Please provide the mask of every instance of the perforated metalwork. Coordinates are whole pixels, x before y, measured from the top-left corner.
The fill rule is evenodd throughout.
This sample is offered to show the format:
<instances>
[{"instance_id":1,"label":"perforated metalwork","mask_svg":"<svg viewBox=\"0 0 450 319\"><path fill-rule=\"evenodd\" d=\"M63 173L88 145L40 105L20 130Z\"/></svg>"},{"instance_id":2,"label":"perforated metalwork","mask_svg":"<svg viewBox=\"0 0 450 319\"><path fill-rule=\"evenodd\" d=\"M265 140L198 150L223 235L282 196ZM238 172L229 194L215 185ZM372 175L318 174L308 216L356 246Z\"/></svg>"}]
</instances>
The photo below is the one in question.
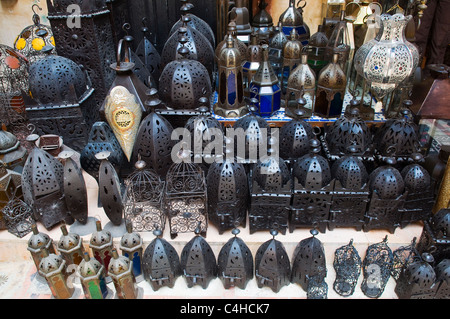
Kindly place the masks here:
<instances>
[{"instance_id":1,"label":"perforated metalwork","mask_svg":"<svg viewBox=\"0 0 450 319\"><path fill-rule=\"evenodd\" d=\"M295 160L307 154L310 148L309 145L310 141L313 137L313 131L311 125L307 122L303 120L299 119L293 119L282 126L280 130L280 157L286 160Z\"/></svg>"},{"instance_id":2,"label":"perforated metalwork","mask_svg":"<svg viewBox=\"0 0 450 319\"><path fill-rule=\"evenodd\" d=\"M276 193L280 191L289 183L290 179L290 171L285 161L281 158L277 158L273 156L270 156L265 159L261 159L253 170L252 181L256 183L262 191Z\"/></svg>"},{"instance_id":3,"label":"perforated metalwork","mask_svg":"<svg viewBox=\"0 0 450 319\"><path fill-rule=\"evenodd\" d=\"M435 297L437 299L449 299L450 297L450 286L449 282L450 276L450 259L443 259L436 267L435 271L436 273L437 281L436 285L438 285L437 291Z\"/></svg>"},{"instance_id":4,"label":"perforated metalwork","mask_svg":"<svg viewBox=\"0 0 450 319\"><path fill-rule=\"evenodd\" d=\"M416 237L414 237L412 241L409 245L401 246L393 251L393 265L391 275L395 280L398 280L400 275L402 271L409 267L411 263L415 262L415 257L417 257L420 255L416 249Z\"/></svg>"},{"instance_id":5,"label":"perforated metalwork","mask_svg":"<svg viewBox=\"0 0 450 319\"><path fill-rule=\"evenodd\" d=\"M338 180L343 187L349 190L353 190L355 191L360 190L368 183L369 179L369 175L365 166L363 162L359 158L352 155L347 155L336 160L333 164L331 168L332 176L337 182Z\"/></svg>"},{"instance_id":6,"label":"perforated metalwork","mask_svg":"<svg viewBox=\"0 0 450 319\"><path fill-rule=\"evenodd\" d=\"M14 235L19 238L22 238L31 232L31 227L34 222L33 216L33 212L30 206L23 201L17 198L13 198L5 206L2 211L3 217L5 221L6 227L10 233Z\"/></svg>"},{"instance_id":7,"label":"perforated metalwork","mask_svg":"<svg viewBox=\"0 0 450 319\"><path fill-rule=\"evenodd\" d=\"M347 297L353 295L356 287L357 282L361 272L361 268L362 262L358 252L353 244L353 240L351 240L349 244L342 246L335 251L334 257L333 266L336 272L336 278L333 284L333 289L341 296Z\"/></svg>"},{"instance_id":8,"label":"perforated metalwork","mask_svg":"<svg viewBox=\"0 0 450 319\"><path fill-rule=\"evenodd\" d=\"M369 180L369 185L371 193L376 193L379 198L384 199L392 199L396 198L404 192L405 186L401 173L394 167L389 165L385 165L375 169L370 175Z\"/></svg>"}]
</instances>

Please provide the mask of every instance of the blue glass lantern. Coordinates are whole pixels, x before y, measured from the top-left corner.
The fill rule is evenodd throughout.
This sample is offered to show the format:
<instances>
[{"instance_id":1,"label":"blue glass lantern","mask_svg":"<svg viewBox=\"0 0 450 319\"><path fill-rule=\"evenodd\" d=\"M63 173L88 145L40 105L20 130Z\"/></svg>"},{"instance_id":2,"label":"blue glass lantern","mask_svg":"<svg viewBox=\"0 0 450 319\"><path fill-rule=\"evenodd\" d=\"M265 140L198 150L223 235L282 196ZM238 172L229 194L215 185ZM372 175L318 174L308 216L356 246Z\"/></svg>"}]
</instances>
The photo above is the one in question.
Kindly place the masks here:
<instances>
[{"instance_id":1,"label":"blue glass lantern","mask_svg":"<svg viewBox=\"0 0 450 319\"><path fill-rule=\"evenodd\" d=\"M250 98L254 98L258 100L258 109L257 113L262 117L271 117L273 113L279 110L281 105L281 90L278 79L269 62L268 55L268 45L262 45L263 53L263 59L258 70L252 79L250 86Z\"/></svg>"},{"instance_id":2,"label":"blue glass lantern","mask_svg":"<svg viewBox=\"0 0 450 319\"><path fill-rule=\"evenodd\" d=\"M289 7L281 14L279 18L279 22L283 25L282 30L288 37L290 35L292 30L295 29L299 35L300 40L303 45L307 45L310 37L310 31L308 25L304 22L302 12L303 14L303 9L306 5L306 0L302 7L295 8L295 0L289 0Z\"/></svg>"}]
</instances>

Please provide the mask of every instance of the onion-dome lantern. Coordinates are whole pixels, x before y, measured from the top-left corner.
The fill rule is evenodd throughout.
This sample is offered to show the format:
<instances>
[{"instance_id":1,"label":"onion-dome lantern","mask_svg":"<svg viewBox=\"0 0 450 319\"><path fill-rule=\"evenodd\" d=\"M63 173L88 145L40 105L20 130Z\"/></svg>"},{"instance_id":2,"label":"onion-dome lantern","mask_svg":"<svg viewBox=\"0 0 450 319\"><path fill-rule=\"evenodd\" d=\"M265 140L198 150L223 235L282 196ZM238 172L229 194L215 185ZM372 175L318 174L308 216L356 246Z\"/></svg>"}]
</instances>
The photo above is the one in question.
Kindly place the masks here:
<instances>
[{"instance_id":1,"label":"onion-dome lantern","mask_svg":"<svg viewBox=\"0 0 450 319\"><path fill-rule=\"evenodd\" d=\"M355 156L356 152L356 148L352 146L349 151L351 153L338 159L334 162L331 168L333 178L343 186L341 187L351 190L360 190L366 185L369 180L369 175L366 168L363 163L359 158Z\"/></svg>"},{"instance_id":2,"label":"onion-dome lantern","mask_svg":"<svg viewBox=\"0 0 450 319\"><path fill-rule=\"evenodd\" d=\"M259 11L253 16L251 24L253 32L256 33L260 43L263 42L268 43L270 38L273 36L273 20L266 8L268 4L263 0L259 1Z\"/></svg>"},{"instance_id":3,"label":"onion-dome lantern","mask_svg":"<svg viewBox=\"0 0 450 319\"><path fill-rule=\"evenodd\" d=\"M325 57L325 53L326 47L328 43L328 39L324 31L324 25L318 25L318 31L312 35L309 40L308 45L305 47L308 55L308 64L315 72L318 75L320 71L328 62L327 58Z\"/></svg>"},{"instance_id":4,"label":"onion-dome lantern","mask_svg":"<svg viewBox=\"0 0 450 319\"><path fill-rule=\"evenodd\" d=\"M280 81L280 85L284 95L286 92L287 84L289 77L291 73L297 66L301 64L301 55L303 48L303 46L298 37L298 33L297 33L296 29L292 29L289 36L288 35L288 40L283 47L282 54L282 65Z\"/></svg>"},{"instance_id":5,"label":"onion-dome lantern","mask_svg":"<svg viewBox=\"0 0 450 319\"><path fill-rule=\"evenodd\" d=\"M167 108L172 109L194 109L199 99L204 96L211 97L212 89L210 76L206 67L201 62L188 58L191 50L187 44L189 40L185 35L187 29L183 27L178 30L180 31L172 36L177 39L177 42L181 46L176 48L180 58L172 60L166 64L162 72L159 80L160 94L160 99L165 103Z\"/></svg>"},{"instance_id":6,"label":"onion-dome lantern","mask_svg":"<svg viewBox=\"0 0 450 319\"><path fill-rule=\"evenodd\" d=\"M121 238L119 248L121 249L123 256L129 258L132 262L132 269L134 276L138 276L142 274L142 269L141 265L143 248L143 240L139 233L133 231L133 227L132 223L126 223L126 227L127 231Z\"/></svg>"},{"instance_id":7,"label":"onion-dome lantern","mask_svg":"<svg viewBox=\"0 0 450 319\"><path fill-rule=\"evenodd\" d=\"M371 192L377 194L379 198L386 199L392 199L396 198L404 192L405 186L403 178L400 172L393 166L396 161L391 160L387 161L386 165L381 166L372 171L370 175L370 181L369 183Z\"/></svg>"},{"instance_id":8,"label":"onion-dome lantern","mask_svg":"<svg viewBox=\"0 0 450 319\"><path fill-rule=\"evenodd\" d=\"M179 257L176 250L169 242L162 238L163 233L159 228L154 231L156 238L151 241L145 250L142 262L144 276L145 280L149 282L153 290L156 291L162 287L166 286L172 289L176 280L182 273Z\"/></svg>"},{"instance_id":9,"label":"onion-dome lantern","mask_svg":"<svg viewBox=\"0 0 450 319\"><path fill-rule=\"evenodd\" d=\"M303 110L297 110L295 114L293 119L285 124L280 128L280 155L282 159L293 161L307 154L310 149L309 144L310 140L314 137L312 126L307 122L301 119L304 113Z\"/></svg>"},{"instance_id":10,"label":"onion-dome lantern","mask_svg":"<svg viewBox=\"0 0 450 319\"><path fill-rule=\"evenodd\" d=\"M353 239L346 245L342 246L335 251L334 256L333 267L336 273L336 278L333 284L333 288L340 296L347 297L353 295L356 287L357 282L361 272L361 268L362 262L357 250L356 249L353 244Z\"/></svg>"},{"instance_id":11,"label":"onion-dome lantern","mask_svg":"<svg viewBox=\"0 0 450 319\"><path fill-rule=\"evenodd\" d=\"M250 249L241 238L237 237L240 231L236 227L232 231L233 237L229 239L221 249L218 256L218 275L223 284L225 289L229 289L232 287L238 287L244 290L247 285L249 280L253 279L254 268L253 257Z\"/></svg>"},{"instance_id":12,"label":"onion-dome lantern","mask_svg":"<svg viewBox=\"0 0 450 319\"><path fill-rule=\"evenodd\" d=\"M188 287L191 288L196 285L200 285L203 289L207 288L211 280L217 277L217 267L216 258L212 249L208 243L200 234L200 226L195 231L196 235L184 246L180 256L180 262Z\"/></svg>"},{"instance_id":13,"label":"onion-dome lantern","mask_svg":"<svg viewBox=\"0 0 450 319\"><path fill-rule=\"evenodd\" d=\"M295 8L295 0L289 0L289 7L280 15L279 20L283 26L283 32L288 36L294 28L299 35L301 41L303 45L307 45L310 37L310 31L308 26L304 22L302 12L303 14L303 8L307 5L306 0L303 7Z\"/></svg>"},{"instance_id":14,"label":"onion-dome lantern","mask_svg":"<svg viewBox=\"0 0 450 319\"><path fill-rule=\"evenodd\" d=\"M76 264L74 265L79 265L83 259L84 251L83 240L79 234L73 233L69 233L65 224L60 227L62 234L57 245L57 249L66 262L67 265Z\"/></svg>"},{"instance_id":15,"label":"onion-dome lantern","mask_svg":"<svg viewBox=\"0 0 450 319\"><path fill-rule=\"evenodd\" d=\"M43 257L39 265L39 274L45 278L48 284L52 294L54 298L59 299L67 299L71 298L75 290L74 286L69 284L69 272L65 271L68 265L62 256L51 253L46 249L44 247L43 252Z\"/></svg>"},{"instance_id":16,"label":"onion-dome lantern","mask_svg":"<svg viewBox=\"0 0 450 319\"><path fill-rule=\"evenodd\" d=\"M271 288L273 292L278 293L282 287L289 285L290 281L291 269L289 258L282 242L275 239L275 236L279 233L272 229L271 234L273 238L263 243L258 249L255 255L255 277L259 288L266 287L264 286Z\"/></svg>"},{"instance_id":17,"label":"onion-dome lantern","mask_svg":"<svg viewBox=\"0 0 450 319\"><path fill-rule=\"evenodd\" d=\"M231 20L233 21L230 21L227 27L227 33L224 38L217 46L215 49L215 60L217 64L220 62L220 57L222 50L226 48L228 45L228 39L231 39L233 43L233 47L237 49L239 51L241 59L244 61L248 58L247 55L248 48L246 44L237 37L237 27L235 21Z\"/></svg>"},{"instance_id":18,"label":"onion-dome lantern","mask_svg":"<svg viewBox=\"0 0 450 319\"><path fill-rule=\"evenodd\" d=\"M46 249L50 253L55 254L55 250L53 245L53 241L48 234L43 233L39 231L36 224L31 224L32 234L29 239L27 245L27 249L30 253L35 264L37 270L39 270L39 265L43 256L43 250Z\"/></svg>"},{"instance_id":19,"label":"onion-dome lantern","mask_svg":"<svg viewBox=\"0 0 450 319\"><path fill-rule=\"evenodd\" d=\"M109 263L112 256L112 250L114 246L113 243L113 239L111 234L109 231L102 229L101 221L96 221L96 231L93 232L90 239L89 246L92 249L93 255L106 269L108 269Z\"/></svg>"},{"instance_id":20,"label":"onion-dome lantern","mask_svg":"<svg viewBox=\"0 0 450 319\"><path fill-rule=\"evenodd\" d=\"M94 258L91 258L86 251L83 255L83 259L78 266L77 272L80 278L81 284L83 289L84 295L86 299L105 299L108 294L108 290L105 279L105 269L103 265Z\"/></svg>"},{"instance_id":21,"label":"onion-dome lantern","mask_svg":"<svg viewBox=\"0 0 450 319\"><path fill-rule=\"evenodd\" d=\"M418 193L427 191L430 188L431 178L427 170L418 163L423 157L421 154L417 153L412 156L415 163L407 165L401 170L401 174L405 183L405 188L411 193Z\"/></svg>"},{"instance_id":22,"label":"onion-dome lantern","mask_svg":"<svg viewBox=\"0 0 450 319\"><path fill-rule=\"evenodd\" d=\"M111 277L115 287L117 296L120 299L137 299L138 295L138 290L135 277L133 273L133 263L128 257L121 255L120 257L115 247L112 251L112 257L108 266L108 275Z\"/></svg>"},{"instance_id":23,"label":"onion-dome lantern","mask_svg":"<svg viewBox=\"0 0 450 319\"><path fill-rule=\"evenodd\" d=\"M435 270L436 274L436 279L438 287L436 292L435 299L442 299L447 298L449 297L450 281L450 259L443 259L442 261L438 263Z\"/></svg>"},{"instance_id":24,"label":"onion-dome lantern","mask_svg":"<svg viewBox=\"0 0 450 319\"><path fill-rule=\"evenodd\" d=\"M300 63L291 72L287 80L287 83L285 87L285 107L287 108L292 99L297 100L300 98L304 98L307 102L304 107L307 111L306 115L310 117L315 103L316 76L314 72L308 64L308 57L306 52L301 53Z\"/></svg>"}]
</instances>

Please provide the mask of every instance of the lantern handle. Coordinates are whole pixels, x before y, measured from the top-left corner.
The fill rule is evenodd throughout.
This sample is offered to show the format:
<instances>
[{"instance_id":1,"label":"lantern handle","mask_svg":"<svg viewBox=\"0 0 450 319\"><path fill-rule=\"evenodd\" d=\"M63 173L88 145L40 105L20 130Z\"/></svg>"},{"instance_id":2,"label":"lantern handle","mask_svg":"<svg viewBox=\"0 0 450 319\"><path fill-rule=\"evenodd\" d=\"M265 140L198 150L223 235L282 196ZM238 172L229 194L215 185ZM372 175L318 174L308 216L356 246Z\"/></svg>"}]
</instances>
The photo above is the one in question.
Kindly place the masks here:
<instances>
[{"instance_id":1,"label":"lantern handle","mask_svg":"<svg viewBox=\"0 0 450 319\"><path fill-rule=\"evenodd\" d=\"M120 67L121 63L121 56L123 45L124 39L120 39L118 45L117 53L116 58L117 66ZM130 62L130 55L128 51L128 46L126 42L125 44L124 61L122 62Z\"/></svg>"},{"instance_id":2,"label":"lantern handle","mask_svg":"<svg viewBox=\"0 0 450 319\"><path fill-rule=\"evenodd\" d=\"M38 11L42 11L42 9L39 5L35 3L35 4L32 5L33 16L32 18L33 22L37 27L40 23L40 18L38 14L36 13L35 8L36 7L40 10Z\"/></svg>"}]
</instances>

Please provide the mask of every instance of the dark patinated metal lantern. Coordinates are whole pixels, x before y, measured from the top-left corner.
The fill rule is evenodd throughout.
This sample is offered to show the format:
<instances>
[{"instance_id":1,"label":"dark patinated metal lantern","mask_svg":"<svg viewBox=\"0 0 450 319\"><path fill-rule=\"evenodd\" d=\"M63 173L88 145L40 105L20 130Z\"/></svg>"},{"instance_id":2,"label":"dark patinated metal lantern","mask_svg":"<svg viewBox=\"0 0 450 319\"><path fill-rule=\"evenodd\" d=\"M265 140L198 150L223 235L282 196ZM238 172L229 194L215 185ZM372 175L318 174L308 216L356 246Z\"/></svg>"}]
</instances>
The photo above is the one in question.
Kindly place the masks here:
<instances>
[{"instance_id":1,"label":"dark patinated metal lantern","mask_svg":"<svg viewBox=\"0 0 450 319\"><path fill-rule=\"evenodd\" d=\"M409 245L401 246L393 251L393 264L391 272L391 276L397 281L402 271L406 269L410 264L415 262L417 257L419 256L418 252L416 248L416 242L417 238L415 236Z\"/></svg>"},{"instance_id":2,"label":"dark patinated metal lantern","mask_svg":"<svg viewBox=\"0 0 450 319\"><path fill-rule=\"evenodd\" d=\"M248 36L251 34L252 30L250 23L249 10L245 5L243 0L235 0L235 7L232 8L231 13L233 13L236 24L237 31L237 35L244 43L248 43Z\"/></svg>"},{"instance_id":3,"label":"dark patinated metal lantern","mask_svg":"<svg viewBox=\"0 0 450 319\"><path fill-rule=\"evenodd\" d=\"M310 140L314 137L313 130L312 126L306 121L301 119L304 113L303 110L296 110L294 114L293 113L294 118L290 121L283 125L280 130L280 157L288 161L292 161L292 162L308 153L310 149Z\"/></svg>"},{"instance_id":4,"label":"dark patinated metal lantern","mask_svg":"<svg viewBox=\"0 0 450 319\"><path fill-rule=\"evenodd\" d=\"M2 210L3 218L6 227L8 231L16 236L16 237L21 238L25 236L31 232L31 227L35 222L33 216L33 212L30 206L20 199L15 197L10 200Z\"/></svg>"},{"instance_id":5,"label":"dark patinated metal lantern","mask_svg":"<svg viewBox=\"0 0 450 319\"><path fill-rule=\"evenodd\" d=\"M207 193L206 182L204 172L199 164L191 163L189 151L181 149L178 153L179 162L174 162L168 171L166 178L166 186L164 196L165 207L169 221L170 233L172 238L176 237L178 233L192 232L199 228L203 236L206 236L207 226L208 222L207 217Z\"/></svg>"},{"instance_id":6,"label":"dark patinated metal lantern","mask_svg":"<svg viewBox=\"0 0 450 319\"><path fill-rule=\"evenodd\" d=\"M350 37L347 25L348 22L346 16L346 11L342 9L339 21L334 27L326 47L325 58L329 61L333 59L333 54L338 54L337 62L344 71L345 74L347 74L347 65L352 62L353 56L352 49L350 43Z\"/></svg>"},{"instance_id":7,"label":"dark patinated metal lantern","mask_svg":"<svg viewBox=\"0 0 450 319\"><path fill-rule=\"evenodd\" d=\"M136 277L142 274L142 262L143 244L143 240L138 232L133 231L133 226L131 223L127 223L126 226L127 232L121 237L120 244L119 248L121 249L123 256L127 257L132 263L132 271L134 276Z\"/></svg>"},{"instance_id":8,"label":"dark patinated metal lantern","mask_svg":"<svg viewBox=\"0 0 450 319\"><path fill-rule=\"evenodd\" d=\"M296 29L292 29L289 36L287 41L283 47L282 54L282 64L280 82L280 84L284 97L286 94L287 83L291 73L297 66L301 64L301 54L303 49L303 45L299 39Z\"/></svg>"},{"instance_id":9,"label":"dark patinated metal lantern","mask_svg":"<svg viewBox=\"0 0 450 319\"><path fill-rule=\"evenodd\" d=\"M128 257L124 256L120 256L114 247L112 250L112 257L108 266L108 275L112 278L118 299L137 299L138 295L138 288L136 284L136 280L133 271L133 263Z\"/></svg>"},{"instance_id":10,"label":"dark patinated metal lantern","mask_svg":"<svg viewBox=\"0 0 450 319\"><path fill-rule=\"evenodd\" d=\"M35 219L42 222L46 229L50 229L61 221L65 221L68 224L72 224L74 220L67 207L64 195L64 169L62 164L52 156L45 151L37 147L34 147L28 157L22 172L22 188L24 201L33 209ZM27 139L34 142L39 137L36 135L30 135Z\"/></svg>"},{"instance_id":11,"label":"dark patinated metal lantern","mask_svg":"<svg viewBox=\"0 0 450 319\"><path fill-rule=\"evenodd\" d=\"M21 145L21 143L15 135L9 132L4 130L0 130L0 160L2 164L6 169L13 170L21 170L23 167L27 157L28 156L27 149Z\"/></svg>"},{"instance_id":12,"label":"dark patinated metal lantern","mask_svg":"<svg viewBox=\"0 0 450 319\"><path fill-rule=\"evenodd\" d=\"M291 100L298 100L299 98L303 98L307 101L303 107L307 110L305 116L311 117L312 111L314 107L315 101L316 79L315 73L307 63L308 59L307 53L301 53L300 63L291 71L289 76L287 80L285 91L285 107L288 108Z\"/></svg>"},{"instance_id":13,"label":"dark patinated metal lantern","mask_svg":"<svg viewBox=\"0 0 450 319\"><path fill-rule=\"evenodd\" d=\"M318 31L311 36L309 40L308 45L304 48L307 52L308 56L308 63L311 68L315 71L316 75L318 75L321 69L327 65L328 61L325 56L326 47L328 43L328 39L324 32L324 28L322 24L318 26Z\"/></svg>"},{"instance_id":14,"label":"dark patinated metal lantern","mask_svg":"<svg viewBox=\"0 0 450 319\"><path fill-rule=\"evenodd\" d=\"M150 73L153 79L159 80L161 69L161 58L160 54L156 49L152 42L148 39L147 34L149 31L148 27L145 24L146 19L145 16L142 20L143 27L141 29L143 36L142 40L139 43L136 49L135 53L137 56L143 63L146 68Z\"/></svg>"},{"instance_id":15,"label":"dark patinated metal lantern","mask_svg":"<svg viewBox=\"0 0 450 319\"><path fill-rule=\"evenodd\" d=\"M435 299L450 299L450 259L443 259L442 261L438 263L435 270L437 279L437 283L438 287L436 292Z\"/></svg>"},{"instance_id":16,"label":"dark patinated metal lantern","mask_svg":"<svg viewBox=\"0 0 450 319\"><path fill-rule=\"evenodd\" d=\"M289 231L293 232L296 227L306 227L310 228L314 226L321 232L325 232L328 224L331 203L332 201L332 192L334 188L334 181L332 178L329 162L320 153L320 142L315 138L310 140L310 153L297 159L292 169L293 181L293 194L289 217Z\"/></svg>"},{"instance_id":17,"label":"dark patinated metal lantern","mask_svg":"<svg viewBox=\"0 0 450 319\"><path fill-rule=\"evenodd\" d=\"M332 177L335 181L334 189L332 193L332 202L330 208L330 217L328 227L331 231L336 227L355 227L358 231L363 229L364 220L367 204L369 201L369 175L364 164L356 155L356 147L350 147L351 154L342 157L334 162L331 167Z\"/></svg>"},{"instance_id":18,"label":"dark patinated metal lantern","mask_svg":"<svg viewBox=\"0 0 450 319\"><path fill-rule=\"evenodd\" d=\"M74 265L79 265L83 259L84 252L85 252L83 244L83 238L79 235L75 233L69 233L66 226L62 225L60 228L62 233L57 245L57 249L65 261L67 265L76 264Z\"/></svg>"},{"instance_id":19,"label":"dark patinated metal lantern","mask_svg":"<svg viewBox=\"0 0 450 319\"><path fill-rule=\"evenodd\" d=\"M283 26L283 32L288 36L294 28L298 34L303 44L303 45L307 45L310 37L310 31L308 26L304 22L302 14L303 9L306 5L306 0L303 7L295 8L295 0L289 0L289 7L280 15L279 19Z\"/></svg>"},{"instance_id":20,"label":"dark patinated metal lantern","mask_svg":"<svg viewBox=\"0 0 450 319\"><path fill-rule=\"evenodd\" d=\"M52 294L54 298L59 299L67 299L71 298L76 288L72 285L69 285L69 273L67 270L68 265L62 256L51 253L46 249L44 247L43 252L43 257L39 265L39 274L46 279Z\"/></svg>"},{"instance_id":21,"label":"dark patinated metal lantern","mask_svg":"<svg viewBox=\"0 0 450 319\"><path fill-rule=\"evenodd\" d=\"M336 272L336 278L333 284L333 288L340 296L347 297L353 295L356 287L357 282L361 272L362 261L356 249L353 244L353 239L346 245L342 246L335 251L334 257L333 266Z\"/></svg>"},{"instance_id":22,"label":"dark patinated metal lantern","mask_svg":"<svg viewBox=\"0 0 450 319\"><path fill-rule=\"evenodd\" d=\"M135 165L135 171L129 175L125 181L126 188L124 195L124 217L134 231L140 232L145 231L152 231L156 229L164 229L166 217L163 201L163 197L165 184L153 169L147 167L146 161L138 160Z\"/></svg>"},{"instance_id":23,"label":"dark patinated metal lantern","mask_svg":"<svg viewBox=\"0 0 450 319\"><path fill-rule=\"evenodd\" d=\"M361 290L368 298L379 298L382 294L391 275L393 263L393 255L392 251L387 244L387 235L382 242L373 244L368 247L362 265L363 280L361 284Z\"/></svg>"},{"instance_id":24,"label":"dark patinated metal lantern","mask_svg":"<svg viewBox=\"0 0 450 319\"><path fill-rule=\"evenodd\" d=\"M5 213L4 208L10 203L16 200L21 201L23 198L21 183L21 174L15 171L7 169L5 165L0 161L0 229L4 229L8 228L8 222L5 218ZM10 218L12 229L14 228L14 223L13 221L15 217L19 218L19 216L14 214L9 216ZM12 213L12 210L7 212ZM14 207L10 207L11 209ZM0 137L1 139L1 132Z\"/></svg>"},{"instance_id":25,"label":"dark patinated metal lantern","mask_svg":"<svg viewBox=\"0 0 450 319\"><path fill-rule=\"evenodd\" d=\"M231 39L233 43L233 47L237 49L239 52L240 56L243 62L244 61L248 59L247 54L248 48L246 44L238 38L236 33L237 31L237 27L235 21L231 20L233 21L230 21L227 27L227 33L224 38L217 46L215 49L215 60L218 65L220 61L220 56L223 49L225 49L228 45L228 39Z\"/></svg>"},{"instance_id":26,"label":"dark patinated metal lantern","mask_svg":"<svg viewBox=\"0 0 450 319\"><path fill-rule=\"evenodd\" d=\"M275 236L279 233L275 230L271 230L271 234L273 238L263 243L258 249L255 255L255 275L257 282L258 288L269 287L275 293L279 292L282 287L289 285L290 281L291 271L290 261L284 246L281 242L275 239Z\"/></svg>"},{"instance_id":27,"label":"dark patinated metal lantern","mask_svg":"<svg viewBox=\"0 0 450 319\"><path fill-rule=\"evenodd\" d=\"M283 58L283 49L288 40L288 38L282 30L282 25L280 21L275 29L274 35L270 38L269 45L269 60L272 67L280 82L281 82L281 77Z\"/></svg>"},{"instance_id":28,"label":"dark patinated metal lantern","mask_svg":"<svg viewBox=\"0 0 450 319\"><path fill-rule=\"evenodd\" d=\"M244 92L245 96L249 97L249 87L252 79L258 69L263 58L262 52L262 48L258 40L256 33L250 33L250 39L247 51L247 59L243 61L242 67L243 71Z\"/></svg>"},{"instance_id":29,"label":"dark patinated metal lantern","mask_svg":"<svg viewBox=\"0 0 450 319\"><path fill-rule=\"evenodd\" d=\"M240 233L239 229L236 228L232 230L233 237L226 242L219 252L217 264L218 264L218 276L222 282L225 289L229 289L233 287L238 287L244 290L250 280L253 279L254 268L253 257L250 249L241 238L236 236Z\"/></svg>"},{"instance_id":30,"label":"dark patinated metal lantern","mask_svg":"<svg viewBox=\"0 0 450 319\"><path fill-rule=\"evenodd\" d=\"M176 279L182 275L182 271L179 257L176 250L169 242L162 238L163 232L158 229L153 232L156 237L148 245L145 250L142 262L144 277L147 282L149 282L153 290L156 291L165 286L173 288Z\"/></svg>"},{"instance_id":31,"label":"dark patinated metal lantern","mask_svg":"<svg viewBox=\"0 0 450 319\"><path fill-rule=\"evenodd\" d=\"M327 274L325 254L322 242L316 238L318 231L314 229L311 231L312 237L301 240L295 248L292 261L291 282L299 284L302 288L302 289L308 293L308 298L312 297L315 299L327 299L327 290L317 289L317 287L326 286L325 279ZM325 292L322 294L316 294L312 292Z\"/></svg>"},{"instance_id":32,"label":"dark patinated metal lantern","mask_svg":"<svg viewBox=\"0 0 450 319\"><path fill-rule=\"evenodd\" d=\"M203 289L207 288L211 280L217 277L217 267L216 258L211 247L204 238L200 234L201 230L199 226L195 231L196 235L184 246L180 256L180 262L184 277L189 288L199 284Z\"/></svg>"},{"instance_id":33,"label":"dark patinated metal lantern","mask_svg":"<svg viewBox=\"0 0 450 319\"><path fill-rule=\"evenodd\" d=\"M88 252L85 252L82 260L77 269L78 274L79 274L85 298L88 299L105 299L108 294L108 290L105 279L105 269L103 265L98 261L94 258L89 256Z\"/></svg>"},{"instance_id":34,"label":"dark patinated metal lantern","mask_svg":"<svg viewBox=\"0 0 450 319\"><path fill-rule=\"evenodd\" d=\"M264 43L268 44L269 40L273 35L274 31L273 26L273 20L266 8L268 4L263 0L259 1L259 10L253 17L251 22L252 30L256 33L260 43L264 42Z\"/></svg>"},{"instance_id":35,"label":"dark patinated metal lantern","mask_svg":"<svg viewBox=\"0 0 450 319\"><path fill-rule=\"evenodd\" d=\"M45 249L50 253L55 253L55 247L54 249L53 239L47 234L39 231L36 224L34 222L31 226L32 234L28 240L27 246L27 250L29 251L34 262L37 270L39 270L39 265L41 261L44 256L43 251Z\"/></svg>"}]
</instances>

